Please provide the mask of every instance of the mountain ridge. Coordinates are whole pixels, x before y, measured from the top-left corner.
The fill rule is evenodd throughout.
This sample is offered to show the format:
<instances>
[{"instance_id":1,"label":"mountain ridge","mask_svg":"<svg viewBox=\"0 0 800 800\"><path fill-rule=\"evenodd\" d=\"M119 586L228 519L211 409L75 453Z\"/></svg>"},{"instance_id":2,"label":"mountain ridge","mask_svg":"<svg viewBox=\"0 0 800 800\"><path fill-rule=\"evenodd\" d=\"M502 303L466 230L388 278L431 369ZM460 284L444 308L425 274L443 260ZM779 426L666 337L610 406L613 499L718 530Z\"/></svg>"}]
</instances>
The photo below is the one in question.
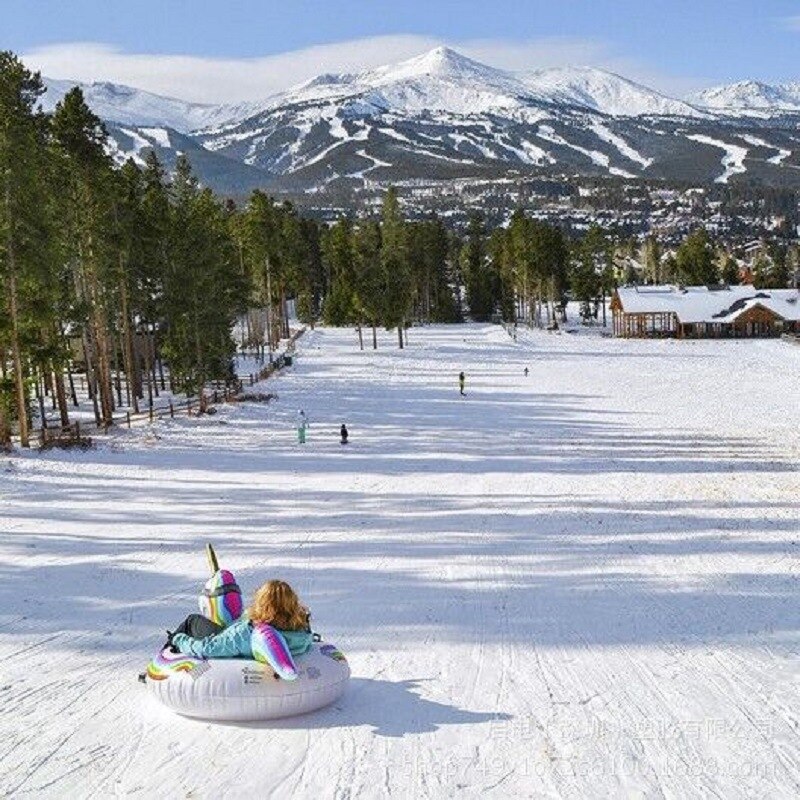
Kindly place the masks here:
<instances>
[{"instance_id":1,"label":"mountain ridge","mask_svg":"<svg viewBox=\"0 0 800 800\"><path fill-rule=\"evenodd\" d=\"M111 125L112 135L117 136L115 158L141 158L142 147L151 147L168 163L174 162L177 139L204 165L201 178L227 187L263 183L302 192L323 192L341 185L478 177L492 179L513 176L606 176L706 183L748 180L800 187L800 140L794 138L800 118L800 85L786 84L778 91L766 84L742 82L702 92L689 102L675 99L614 73L590 67L565 67L513 72L483 64L444 46L410 59L354 73L324 73L257 102L214 106L190 103L108 83L82 84L90 106ZM45 104L52 106L70 83L49 81ZM749 100L751 107L739 114L731 104ZM791 105L793 87L797 88L798 107Z\"/></svg>"}]
</instances>

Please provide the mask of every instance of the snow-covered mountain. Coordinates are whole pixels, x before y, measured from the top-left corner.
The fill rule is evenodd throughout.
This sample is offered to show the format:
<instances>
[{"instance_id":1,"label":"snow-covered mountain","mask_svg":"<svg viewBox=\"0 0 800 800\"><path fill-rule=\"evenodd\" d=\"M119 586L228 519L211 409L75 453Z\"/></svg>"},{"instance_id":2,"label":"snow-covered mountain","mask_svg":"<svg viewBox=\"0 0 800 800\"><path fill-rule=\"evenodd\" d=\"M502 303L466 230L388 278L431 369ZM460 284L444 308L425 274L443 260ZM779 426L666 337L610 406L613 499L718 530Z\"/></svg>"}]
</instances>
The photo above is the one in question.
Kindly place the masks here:
<instances>
[{"instance_id":1,"label":"snow-covered mountain","mask_svg":"<svg viewBox=\"0 0 800 800\"><path fill-rule=\"evenodd\" d=\"M686 102L674 99L618 75L601 69L582 67L565 67L538 70L520 74L520 78L529 89L542 98L554 103L571 104L613 116L672 116L699 117L708 115Z\"/></svg>"},{"instance_id":2,"label":"snow-covered mountain","mask_svg":"<svg viewBox=\"0 0 800 800\"><path fill-rule=\"evenodd\" d=\"M511 74L474 61L446 47L438 47L424 54L399 63L384 66L358 74L322 75L273 98L272 106L325 100L329 102L360 98L365 106L382 112L417 113L428 109L458 114L479 113L524 106L528 92L524 84Z\"/></svg>"},{"instance_id":3,"label":"snow-covered mountain","mask_svg":"<svg viewBox=\"0 0 800 800\"><path fill-rule=\"evenodd\" d=\"M293 104L324 101L341 103L358 97L365 106L382 112L415 113L426 111L441 111L454 114L472 114L521 110L536 104L570 105L613 116L663 115L697 117L708 115L683 101L670 98L653 90L605 70L583 67L554 68L518 73L500 70L470 59L447 47L437 47L429 52L402 62L355 74L324 74L272 97L260 104L262 112Z\"/></svg>"},{"instance_id":4,"label":"snow-covered mountain","mask_svg":"<svg viewBox=\"0 0 800 800\"><path fill-rule=\"evenodd\" d=\"M81 83L77 81L59 80L44 78L46 90L40 101L44 111L51 112L68 91L76 86L80 87L89 106L96 114L106 121L135 126L166 126L181 132L186 132L246 116L255 109L247 103L236 106L198 104L159 95L128 86L106 82Z\"/></svg>"},{"instance_id":5,"label":"snow-covered mountain","mask_svg":"<svg viewBox=\"0 0 800 800\"><path fill-rule=\"evenodd\" d=\"M89 105L112 125L117 157L141 158L143 148L152 147L168 164L178 151L192 150L202 179L228 192L263 184L301 191L320 191L337 185L476 177L486 179L539 175L566 179L582 175L724 183L741 179L800 186L800 140L795 138L800 110L800 85L739 84L702 93L689 102L671 98L618 75L598 69L570 67L513 73L482 64L443 46L411 59L352 74L324 74L258 102L223 107L194 104L102 82L83 86ZM44 102L52 107L72 83L52 80Z\"/></svg>"},{"instance_id":6,"label":"snow-covered mountain","mask_svg":"<svg viewBox=\"0 0 800 800\"><path fill-rule=\"evenodd\" d=\"M773 85L751 80L710 88L694 95L689 99L695 104L708 109L736 114L755 112L759 114L778 114L788 112L800 112L800 82L793 82Z\"/></svg>"}]
</instances>

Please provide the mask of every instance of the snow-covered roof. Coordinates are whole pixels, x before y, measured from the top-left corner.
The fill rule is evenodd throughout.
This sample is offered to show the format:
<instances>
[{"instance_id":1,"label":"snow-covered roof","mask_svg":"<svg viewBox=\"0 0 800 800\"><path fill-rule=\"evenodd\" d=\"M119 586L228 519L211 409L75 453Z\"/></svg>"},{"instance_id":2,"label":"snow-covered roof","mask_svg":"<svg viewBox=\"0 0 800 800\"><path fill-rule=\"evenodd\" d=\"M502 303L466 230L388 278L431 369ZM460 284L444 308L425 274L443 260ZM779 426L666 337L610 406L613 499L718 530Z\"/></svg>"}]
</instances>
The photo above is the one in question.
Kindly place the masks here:
<instances>
[{"instance_id":1,"label":"snow-covered roof","mask_svg":"<svg viewBox=\"0 0 800 800\"><path fill-rule=\"evenodd\" d=\"M617 293L624 313L675 313L681 323L731 323L742 313L758 305L766 308L788 321L800 321L800 292L796 289L769 289L759 290L750 285L710 288L703 286L685 287L663 286L631 286L618 288Z\"/></svg>"}]
</instances>

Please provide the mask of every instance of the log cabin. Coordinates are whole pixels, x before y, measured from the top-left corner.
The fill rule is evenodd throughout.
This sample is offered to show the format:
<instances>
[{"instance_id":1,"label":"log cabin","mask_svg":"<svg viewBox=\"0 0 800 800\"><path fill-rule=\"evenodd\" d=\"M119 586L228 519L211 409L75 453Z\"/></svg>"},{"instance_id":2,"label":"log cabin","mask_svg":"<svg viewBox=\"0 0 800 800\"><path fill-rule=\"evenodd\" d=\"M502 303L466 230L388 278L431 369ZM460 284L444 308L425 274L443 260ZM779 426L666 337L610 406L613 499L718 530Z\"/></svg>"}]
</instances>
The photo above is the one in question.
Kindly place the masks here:
<instances>
[{"instance_id":1,"label":"log cabin","mask_svg":"<svg viewBox=\"0 0 800 800\"><path fill-rule=\"evenodd\" d=\"M658 286L627 286L618 288L613 294L611 304L613 333L615 337L632 338L652 338L665 337L688 338L752 338L771 337L800 332L800 291L796 289L755 289L752 285L711 287L703 286L686 287L662 285Z\"/></svg>"}]
</instances>

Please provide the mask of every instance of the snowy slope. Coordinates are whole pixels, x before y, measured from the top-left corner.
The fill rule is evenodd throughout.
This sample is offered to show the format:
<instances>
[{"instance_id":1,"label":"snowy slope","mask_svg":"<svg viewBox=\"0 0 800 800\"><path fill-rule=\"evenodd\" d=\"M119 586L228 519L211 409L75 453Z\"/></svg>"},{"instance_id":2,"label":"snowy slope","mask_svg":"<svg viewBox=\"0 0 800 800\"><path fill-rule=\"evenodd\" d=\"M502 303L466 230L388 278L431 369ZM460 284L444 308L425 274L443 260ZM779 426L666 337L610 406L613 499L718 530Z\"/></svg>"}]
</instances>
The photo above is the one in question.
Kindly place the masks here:
<instances>
[{"instance_id":1,"label":"snowy slope","mask_svg":"<svg viewBox=\"0 0 800 800\"><path fill-rule=\"evenodd\" d=\"M791 112L800 112L800 83L788 83L772 85L752 80L714 87L698 93L689 98L690 102L708 109L733 114L765 114Z\"/></svg>"},{"instance_id":2,"label":"snowy slope","mask_svg":"<svg viewBox=\"0 0 800 800\"><path fill-rule=\"evenodd\" d=\"M538 70L520 74L519 78L529 90L552 103L576 105L613 116L662 116L703 117L708 115L689 104L666 96L644 86L610 72L595 68L565 67Z\"/></svg>"},{"instance_id":3,"label":"snowy slope","mask_svg":"<svg viewBox=\"0 0 800 800\"><path fill-rule=\"evenodd\" d=\"M41 102L44 111L53 111L56 105L72 87L79 86L83 92L87 103L94 113L105 120L127 125L140 126L166 126L185 133L201 127L217 124L247 115L253 109L248 103L237 106L221 106L192 103L177 99L158 95L128 86L106 82L83 83L72 81L44 78L46 89Z\"/></svg>"},{"instance_id":4,"label":"snowy slope","mask_svg":"<svg viewBox=\"0 0 800 800\"><path fill-rule=\"evenodd\" d=\"M627 341L521 332L516 344L496 325L413 327L407 350L397 351L393 334L380 331L380 351L358 352L354 331L322 329L301 339L295 366L263 387L279 395L273 403L226 406L215 417L165 420L148 429L112 432L93 452L0 458L0 795L25 800L137 797L242 798L677 798L796 798L800 760L797 573L800 436L795 418L800 349L778 341ZM318 713L273 723L223 726L181 719L156 705L135 678L171 625L195 606L206 571L202 548L209 538L248 594L267 577L287 578L311 606L315 628L347 654L354 678L342 701ZM299 450L291 428L300 406L311 418L310 442ZM337 443L342 420L352 431L347 449ZM456 377L464 369L467 397L459 398Z\"/></svg>"}]
</instances>

